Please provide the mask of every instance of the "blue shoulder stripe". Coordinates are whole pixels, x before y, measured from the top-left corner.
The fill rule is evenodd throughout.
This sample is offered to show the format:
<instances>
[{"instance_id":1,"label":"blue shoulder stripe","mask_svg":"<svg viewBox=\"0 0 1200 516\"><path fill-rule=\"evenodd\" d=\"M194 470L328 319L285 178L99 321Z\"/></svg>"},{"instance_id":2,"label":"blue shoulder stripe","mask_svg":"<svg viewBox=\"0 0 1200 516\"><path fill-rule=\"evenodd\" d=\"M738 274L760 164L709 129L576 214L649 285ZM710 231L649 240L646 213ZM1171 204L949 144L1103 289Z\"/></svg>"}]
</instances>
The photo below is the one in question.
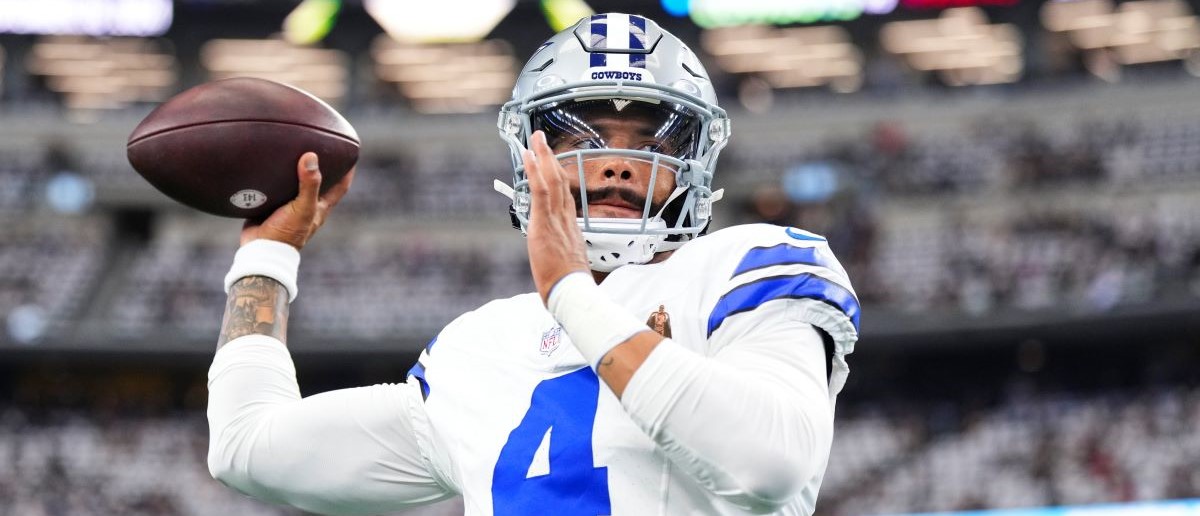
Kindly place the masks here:
<instances>
[{"instance_id":1,"label":"blue shoulder stripe","mask_svg":"<svg viewBox=\"0 0 1200 516\"><path fill-rule=\"evenodd\" d=\"M428 383L425 378L425 366L418 360L414 366L409 370L408 375L409 376L417 379L421 387L423 399L427 399L430 392L430 388Z\"/></svg>"},{"instance_id":2,"label":"blue shoulder stripe","mask_svg":"<svg viewBox=\"0 0 1200 516\"><path fill-rule=\"evenodd\" d=\"M425 370L425 366L419 359L408 372L408 376L415 377L418 381L421 387L423 399L427 399L430 392L430 388L428 383L425 378L426 374ZM436 337L425 346L426 353L429 353L434 345L437 341Z\"/></svg>"},{"instance_id":3,"label":"blue shoulder stripe","mask_svg":"<svg viewBox=\"0 0 1200 516\"><path fill-rule=\"evenodd\" d=\"M798 264L811 265L824 267L834 271L839 270L827 256L816 247L801 247L784 243L769 247L757 247L749 250L739 263L731 278L747 272L772 266Z\"/></svg>"},{"instance_id":4,"label":"blue shoulder stripe","mask_svg":"<svg viewBox=\"0 0 1200 516\"><path fill-rule=\"evenodd\" d=\"M810 273L803 274L767 277L734 288L719 299L708 320L707 333L709 337L732 315L753 310L768 301L780 299L812 299L829 304L848 316L857 330L859 326L860 310L859 302L852 292L834 282Z\"/></svg>"}]
</instances>

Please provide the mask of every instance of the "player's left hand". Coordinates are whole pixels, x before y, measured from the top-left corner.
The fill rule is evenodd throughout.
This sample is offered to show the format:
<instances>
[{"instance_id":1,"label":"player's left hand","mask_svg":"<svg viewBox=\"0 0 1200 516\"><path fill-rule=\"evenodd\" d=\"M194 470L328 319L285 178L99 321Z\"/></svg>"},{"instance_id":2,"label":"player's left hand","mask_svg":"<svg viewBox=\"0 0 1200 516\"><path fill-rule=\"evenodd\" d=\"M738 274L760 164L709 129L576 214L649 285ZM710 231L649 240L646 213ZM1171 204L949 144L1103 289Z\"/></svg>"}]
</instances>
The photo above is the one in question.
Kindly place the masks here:
<instances>
[{"instance_id":1,"label":"player's left hand","mask_svg":"<svg viewBox=\"0 0 1200 516\"><path fill-rule=\"evenodd\" d=\"M530 220L526 229L531 271L538 292L545 303L553 286L566 275L576 271L590 272L583 237L576 221L576 207L567 178L568 173L556 158L542 131L535 131L530 140L530 149L523 151L522 157L531 192Z\"/></svg>"}]
</instances>

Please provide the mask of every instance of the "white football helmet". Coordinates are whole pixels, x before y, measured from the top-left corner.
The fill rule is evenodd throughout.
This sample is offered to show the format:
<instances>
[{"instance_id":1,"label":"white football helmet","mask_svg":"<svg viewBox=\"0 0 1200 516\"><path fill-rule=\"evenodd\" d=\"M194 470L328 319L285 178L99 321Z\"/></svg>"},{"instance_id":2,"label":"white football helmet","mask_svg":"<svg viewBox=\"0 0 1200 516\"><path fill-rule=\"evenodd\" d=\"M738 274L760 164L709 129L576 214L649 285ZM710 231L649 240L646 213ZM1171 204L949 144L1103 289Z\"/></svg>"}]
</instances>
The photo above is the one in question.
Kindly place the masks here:
<instances>
[{"instance_id":1,"label":"white football helmet","mask_svg":"<svg viewBox=\"0 0 1200 516\"><path fill-rule=\"evenodd\" d=\"M550 38L536 50L518 77L511 101L502 106L498 120L499 135L508 143L514 169L513 185L496 181L496 190L513 200L510 211L515 226L524 232L528 224L530 192L521 157L534 130L545 130L552 147L558 138L571 138L582 143L556 157L566 166L579 171L582 216L578 220L587 245L591 269L606 272L627 264L647 263L658 252L676 249L685 242L704 233L710 221L712 203L720 199L722 192L710 190L717 158L732 133L725 111L718 107L716 95L704 67L684 43L647 18L630 14L609 13L592 15ZM651 177L640 220L589 217L584 163L616 155L648 165ZM611 148L590 122L600 116L637 117L653 128L652 143L634 149ZM664 173L673 173L676 187L665 203L652 207L655 178Z\"/></svg>"}]
</instances>

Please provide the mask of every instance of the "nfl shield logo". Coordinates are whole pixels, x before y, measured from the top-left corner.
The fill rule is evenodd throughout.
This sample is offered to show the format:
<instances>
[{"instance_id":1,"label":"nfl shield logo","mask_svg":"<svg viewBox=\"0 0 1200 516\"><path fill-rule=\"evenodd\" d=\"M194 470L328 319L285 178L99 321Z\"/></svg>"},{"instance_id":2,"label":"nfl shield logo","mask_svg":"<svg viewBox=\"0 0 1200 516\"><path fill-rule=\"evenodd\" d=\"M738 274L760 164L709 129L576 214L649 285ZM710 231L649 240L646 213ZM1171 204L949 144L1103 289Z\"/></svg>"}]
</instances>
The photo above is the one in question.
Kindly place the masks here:
<instances>
[{"instance_id":1,"label":"nfl shield logo","mask_svg":"<svg viewBox=\"0 0 1200 516\"><path fill-rule=\"evenodd\" d=\"M558 348L560 343L560 336L562 329L559 325L543 333L539 349L542 354L548 356Z\"/></svg>"}]
</instances>

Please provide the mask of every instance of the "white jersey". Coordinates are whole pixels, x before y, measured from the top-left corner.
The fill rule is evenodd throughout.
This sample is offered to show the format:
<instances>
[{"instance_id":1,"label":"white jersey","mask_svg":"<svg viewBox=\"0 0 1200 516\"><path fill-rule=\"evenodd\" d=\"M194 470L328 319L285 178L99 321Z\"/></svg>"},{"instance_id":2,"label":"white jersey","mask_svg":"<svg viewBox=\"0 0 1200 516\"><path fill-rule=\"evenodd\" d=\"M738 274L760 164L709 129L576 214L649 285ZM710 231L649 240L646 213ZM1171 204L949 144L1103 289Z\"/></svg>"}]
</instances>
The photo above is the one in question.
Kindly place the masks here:
<instances>
[{"instance_id":1,"label":"white jersey","mask_svg":"<svg viewBox=\"0 0 1200 516\"><path fill-rule=\"evenodd\" d=\"M426 350L412 373L426 393L425 406L433 433L445 449L438 466L452 475L465 497L467 514L530 514L535 507L545 514L650 514L666 503L666 514L737 514L673 467L652 441L630 418L620 402L587 365L535 293L491 302L451 323ZM755 318L754 309L773 300L803 298L812 302L815 316L808 322L829 325L827 332L841 336L842 353L847 352L858 308L843 271L820 238L798 231L764 224L725 229L685 245L667 260L656 264L624 266L611 273L599 287L632 313L669 328L671 338L696 354L712 356L736 339L736 333L721 331L731 317ZM808 514L799 501L784 513ZM840 386L845 371L831 379Z\"/></svg>"},{"instance_id":2,"label":"white jersey","mask_svg":"<svg viewBox=\"0 0 1200 516\"><path fill-rule=\"evenodd\" d=\"M715 450L736 451L771 436L737 434L737 422L710 420L712 429L726 434L688 440L687 429L672 428L657 405L684 398L660 392L639 370L619 400L572 346L570 339L533 293L494 301L453 321L428 345L410 373L408 392L416 400L395 404L411 418L395 434L412 432L411 452L394 443L383 447L388 454L409 455L428 472L428 483L416 472L390 483L426 486L426 491L404 495L422 503L461 492L468 515L554 514L558 515L755 514L722 476L719 454L705 453L705 439L717 442ZM813 465L798 494L772 507L775 514L812 514L832 439L832 406L848 372L842 357L854 349L860 308L845 273L822 238L793 228L756 224L725 229L687 243L661 263L624 266L611 273L599 286L606 294L689 353L707 358L739 360L731 351L746 342L770 340L770 332L790 320L825 331L833 354L827 356L818 337L806 358L781 369L781 376L818 378L822 398L811 410L828 412L827 429L817 432L819 443L807 458ZM247 480L219 465L253 462L232 455L246 443L231 437L226 449L210 452L210 467L220 479L257 496L333 513L354 505L343 491L330 506ZM213 408L226 394L215 385L230 367L222 364L221 350L210 374L210 420L219 436ZM376 481L366 466L350 470L367 482ZM366 503L345 513L362 513L385 505ZM393 429L362 431L375 441ZM279 452L284 438L277 436L269 445ZM393 475L396 466L373 476ZM328 461L317 467L337 471ZM705 420L692 424L703 433ZM335 405L355 403L348 397Z\"/></svg>"}]
</instances>

